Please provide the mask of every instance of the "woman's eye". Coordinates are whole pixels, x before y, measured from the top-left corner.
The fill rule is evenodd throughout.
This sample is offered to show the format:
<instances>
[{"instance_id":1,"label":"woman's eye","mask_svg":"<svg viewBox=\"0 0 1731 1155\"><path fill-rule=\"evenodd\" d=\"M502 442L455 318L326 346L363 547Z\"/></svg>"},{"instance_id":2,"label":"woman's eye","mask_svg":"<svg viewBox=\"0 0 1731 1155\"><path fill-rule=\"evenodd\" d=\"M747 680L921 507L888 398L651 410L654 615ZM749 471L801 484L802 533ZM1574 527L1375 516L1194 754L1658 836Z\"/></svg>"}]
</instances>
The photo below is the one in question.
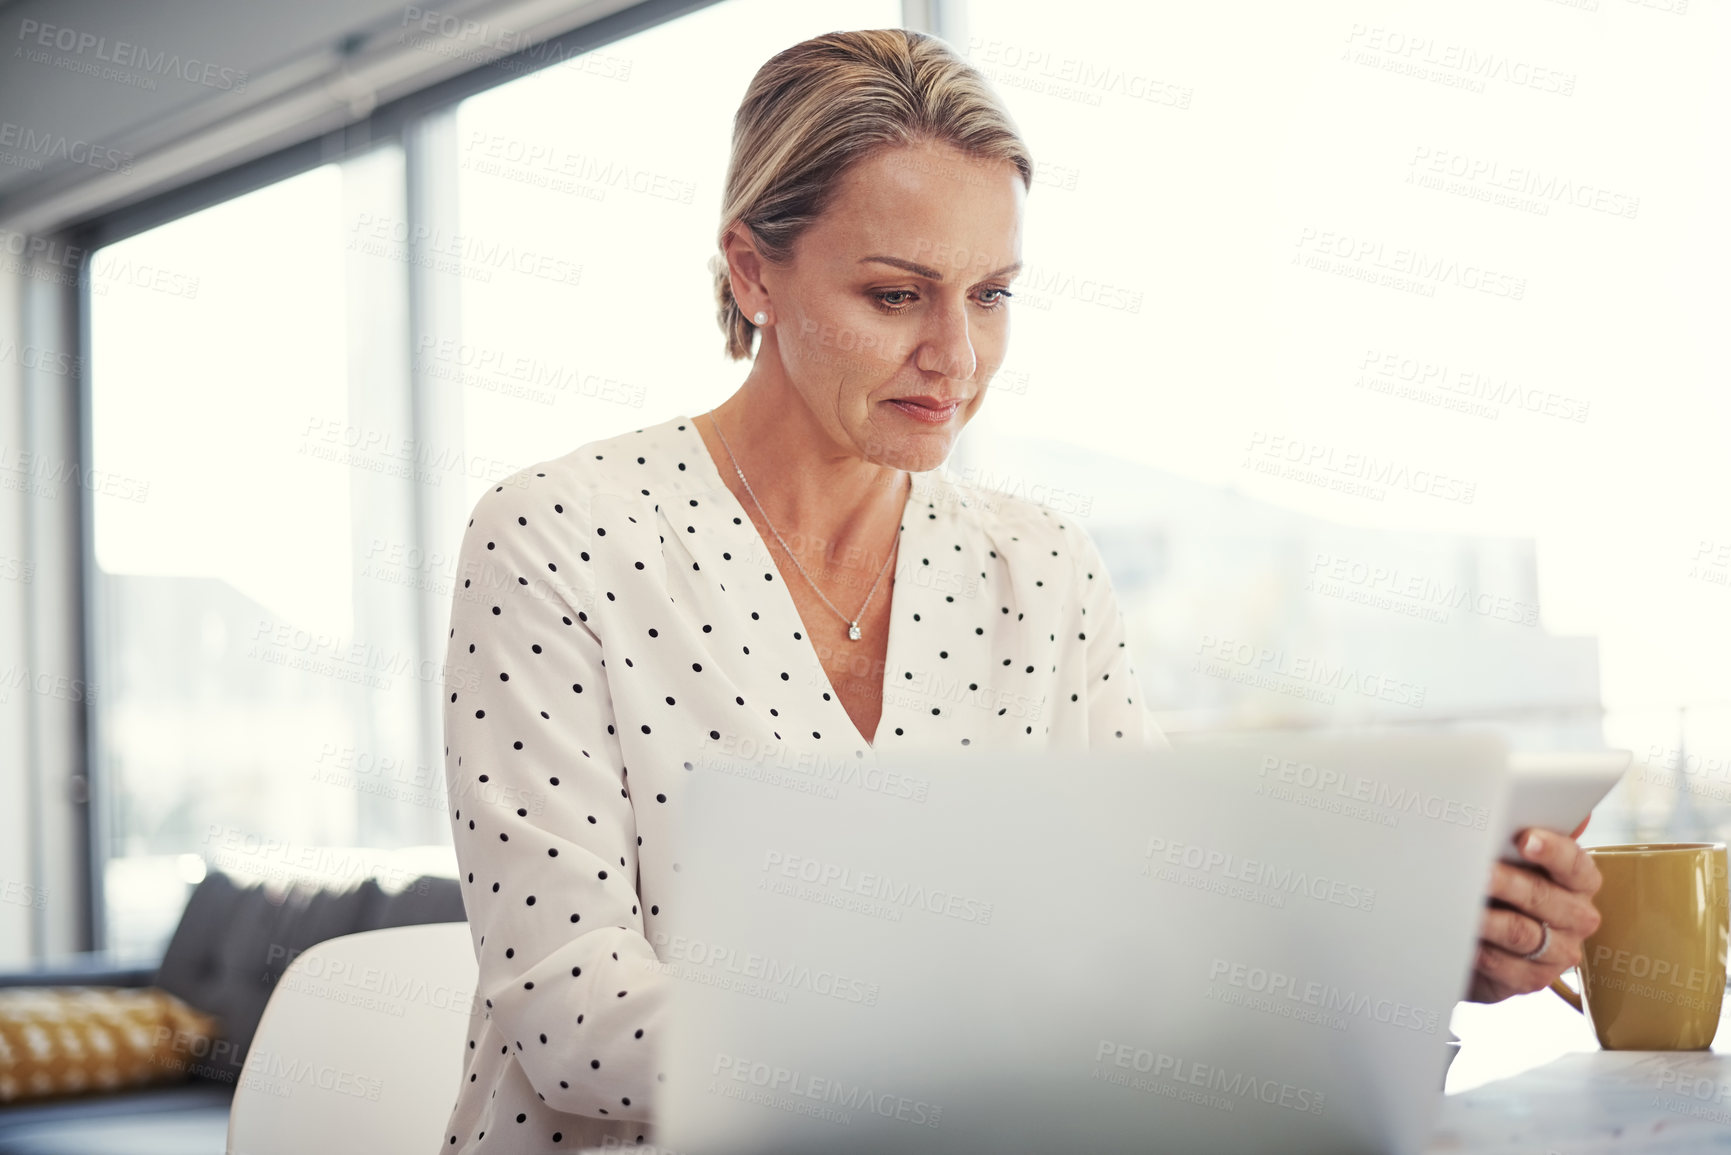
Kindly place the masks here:
<instances>
[{"instance_id":1,"label":"woman's eye","mask_svg":"<svg viewBox=\"0 0 1731 1155\"><path fill-rule=\"evenodd\" d=\"M901 311L906 307L907 299L914 297L914 292L910 290L891 290L873 294L874 299L887 311ZM1015 295L1008 290L1000 288L981 289L981 303L984 307L993 309L1002 307L1006 301Z\"/></svg>"}]
</instances>

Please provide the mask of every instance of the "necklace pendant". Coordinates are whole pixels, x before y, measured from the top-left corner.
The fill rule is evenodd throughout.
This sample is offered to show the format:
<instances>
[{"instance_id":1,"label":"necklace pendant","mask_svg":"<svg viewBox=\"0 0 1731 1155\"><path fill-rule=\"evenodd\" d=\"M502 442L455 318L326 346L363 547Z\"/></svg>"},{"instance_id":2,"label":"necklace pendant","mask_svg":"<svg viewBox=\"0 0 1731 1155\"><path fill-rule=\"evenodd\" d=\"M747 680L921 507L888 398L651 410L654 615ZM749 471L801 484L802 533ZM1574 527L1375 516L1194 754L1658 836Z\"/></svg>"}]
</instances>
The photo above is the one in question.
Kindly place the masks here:
<instances>
[{"instance_id":1,"label":"necklace pendant","mask_svg":"<svg viewBox=\"0 0 1731 1155\"><path fill-rule=\"evenodd\" d=\"M849 624L848 633L849 640L859 641L861 637L861 632L856 621Z\"/></svg>"}]
</instances>

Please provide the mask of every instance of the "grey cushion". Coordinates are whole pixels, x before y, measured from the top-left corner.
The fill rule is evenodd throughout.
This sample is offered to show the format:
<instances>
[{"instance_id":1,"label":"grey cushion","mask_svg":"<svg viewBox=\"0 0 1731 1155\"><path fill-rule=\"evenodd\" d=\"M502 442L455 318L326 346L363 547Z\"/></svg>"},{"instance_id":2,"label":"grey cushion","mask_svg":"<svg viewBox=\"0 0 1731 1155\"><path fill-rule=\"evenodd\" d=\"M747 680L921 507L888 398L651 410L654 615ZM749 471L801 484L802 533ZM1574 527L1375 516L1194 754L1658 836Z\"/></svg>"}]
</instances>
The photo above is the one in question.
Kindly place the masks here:
<instances>
[{"instance_id":1,"label":"grey cushion","mask_svg":"<svg viewBox=\"0 0 1731 1155\"><path fill-rule=\"evenodd\" d=\"M300 881L244 884L213 868L193 893L166 950L156 978L156 985L223 1020L223 1039L203 1065L211 1071L200 1076L232 1083L237 1078L252 1038L275 984L297 955L316 944L357 931L407 925L466 920L457 879L425 875L389 892L370 876L351 883L318 885Z\"/></svg>"},{"instance_id":2,"label":"grey cushion","mask_svg":"<svg viewBox=\"0 0 1731 1155\"><path fill-rule=\"evenodd\" d=\"M235 912L241 901L242 891L227 874L212 868L192 893L161 960L155 982L164 989L198 1006L198 992L213 981L219 970L222 948Z\"/></svg>"},{"instance_id":3,"label":"grey cushion","mask_svg":"<svg viewBox=\"0 0 1731 1155\"><path fill-rule=\"evenodd\" d=\"M378 902L364 911L355 927L355 931L434 923L467 921L458 879L447 877L423 876L414 880L397 892L382 892Z\"/></svg>"},{"instance_id":4,"label":"grey cushion","mask_svg":"<svg viewBox=\"0 0 1731 1155\"><path fill-rule=\"evenodd\" d=\"M312 945L353 932L362 910L379 902L382 892L373 878L331 888L296 880L291 883L267 882L242 885L219 871L210 871L188 901L187 910L164 955L156 984L197 1008L222 1018L223 1044L214 1048L200 1076L230 1083L238 1077L248 1047L277 980L297 955Z\"/></svg>"}]
</instances>

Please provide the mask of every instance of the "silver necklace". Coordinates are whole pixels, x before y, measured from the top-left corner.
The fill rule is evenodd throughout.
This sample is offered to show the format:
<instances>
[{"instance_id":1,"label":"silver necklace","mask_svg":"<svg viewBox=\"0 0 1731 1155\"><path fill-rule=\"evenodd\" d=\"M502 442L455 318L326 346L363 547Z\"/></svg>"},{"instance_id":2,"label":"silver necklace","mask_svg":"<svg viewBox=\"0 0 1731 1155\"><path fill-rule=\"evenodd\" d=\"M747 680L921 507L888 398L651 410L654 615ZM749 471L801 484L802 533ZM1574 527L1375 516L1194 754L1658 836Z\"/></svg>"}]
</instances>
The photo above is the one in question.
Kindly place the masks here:
<instances>
[{"instance_id":1,"label":"silver necklace","mask_svg":"<svg viewBox=\"0 0 1731 1155\"><path fill-rule=\"evenodd\" d=\"M730 459L740 480L764 521L798 570L813 590L848 626L847 637L856 642L862 638L858 622L862 617L895 552L895 545L899 544L899 533L865 600L856 616L851 620L832 603L804 569L791 549L775 528L751 488L710 410L707 414Z\"/></svg>"}]
</instances>

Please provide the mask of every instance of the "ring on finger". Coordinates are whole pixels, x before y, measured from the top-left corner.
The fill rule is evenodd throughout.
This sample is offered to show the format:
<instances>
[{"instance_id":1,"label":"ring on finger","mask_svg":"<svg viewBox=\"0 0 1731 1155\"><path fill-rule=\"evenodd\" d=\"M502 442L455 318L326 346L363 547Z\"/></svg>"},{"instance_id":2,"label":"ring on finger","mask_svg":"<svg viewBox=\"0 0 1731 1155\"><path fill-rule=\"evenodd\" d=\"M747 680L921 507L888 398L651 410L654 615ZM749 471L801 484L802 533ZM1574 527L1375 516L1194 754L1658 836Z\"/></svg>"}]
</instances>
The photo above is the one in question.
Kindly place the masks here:
<instances>
[{"instance_id":1,"label":"ring on finger","mask_svg":"<svg viewBox=\"0 0 1731 1155\"><path fill-rule=\"evenodd\" d=\"M1539 922L1542 932L1541 944L1533 951L1521 957L1527 961L1538 961L1548 948L1551 940L1551 929L1548 923L1541 920L1534 920Z\"/></svg>"}]
</instances>

